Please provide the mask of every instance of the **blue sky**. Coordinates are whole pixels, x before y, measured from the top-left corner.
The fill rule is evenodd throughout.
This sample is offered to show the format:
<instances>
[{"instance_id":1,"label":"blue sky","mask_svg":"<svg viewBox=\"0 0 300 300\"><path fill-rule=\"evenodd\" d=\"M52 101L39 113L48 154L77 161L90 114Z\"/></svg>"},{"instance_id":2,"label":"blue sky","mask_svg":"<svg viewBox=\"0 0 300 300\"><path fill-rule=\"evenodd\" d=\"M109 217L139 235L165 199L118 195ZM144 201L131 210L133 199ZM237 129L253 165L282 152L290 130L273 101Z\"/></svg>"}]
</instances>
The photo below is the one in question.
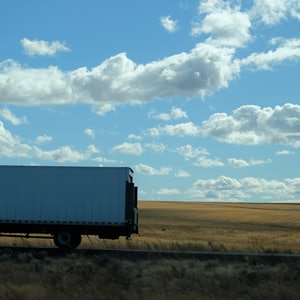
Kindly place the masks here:
<instances>
[{"instance_id":1,"label":"blue sky","mask_svg":"<svg viewBox=\"0 0 300 300\"><path fill-rule=\"evenodd\" d=\"M300 202L300 196L300 2L296 0L255 0L251 1L189 0L140 1L136 0L126 1L76 1L70 0L34 1L11 0L0 2L0 164L37 165L129 166L134 169L140 199L153 200L269 202Z\"/></svg>"}]
</instances>

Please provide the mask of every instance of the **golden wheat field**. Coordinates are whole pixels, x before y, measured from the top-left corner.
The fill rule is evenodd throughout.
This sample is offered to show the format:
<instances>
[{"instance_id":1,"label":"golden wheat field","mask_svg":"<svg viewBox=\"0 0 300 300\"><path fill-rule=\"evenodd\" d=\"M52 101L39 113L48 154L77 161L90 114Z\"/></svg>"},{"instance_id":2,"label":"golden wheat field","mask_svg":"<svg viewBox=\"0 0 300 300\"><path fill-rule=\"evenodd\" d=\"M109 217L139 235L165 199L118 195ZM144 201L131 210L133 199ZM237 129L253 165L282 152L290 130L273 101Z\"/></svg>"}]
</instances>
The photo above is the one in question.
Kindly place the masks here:
<instances>
[{"instance_id":1,"label":"golden wheat field","mask_svg":"<svg viewBox=\"0 0 300 300\"><path fill-rule=\"evenodd\" d=\"M271 251L300 253L300 204L254 204L224 203L172 202L144 202L140 201L140 235L137 240L142 244L148 244L149 246L167 248L171 247L196 250L208 249L226 251Z\"/></svg>"},{"instance_id":2,"label":"golden wheat field","mask_svg":"<svg viewBox=\"0 0 300 300\"><path fill-rule=\"evenodd\" d=\"M95 248L100 249L89 256L82 252L72 252L50 257L43 247L54 244L49 240L34 240L7 238L0 238L0 299L10 300L87 299L214 299L259 299L299 299L300 289L300 260L275 264L252 259L241 262L228 262L215 259L203 261L196 258L184 258L180 257L166 258L155 256L136 257L102 253L101 249L112 248L164 249L254 252L285 252L300 253L300 204L246 204L155 202L140 201L139 206L140 234L132 237L132 241L127 241L123 238L115 241L102 240L92 237L84 239L80 248ZM14 247L20 246L33 247L28 251L14 251Z\"/></svg>"}]
</instances>

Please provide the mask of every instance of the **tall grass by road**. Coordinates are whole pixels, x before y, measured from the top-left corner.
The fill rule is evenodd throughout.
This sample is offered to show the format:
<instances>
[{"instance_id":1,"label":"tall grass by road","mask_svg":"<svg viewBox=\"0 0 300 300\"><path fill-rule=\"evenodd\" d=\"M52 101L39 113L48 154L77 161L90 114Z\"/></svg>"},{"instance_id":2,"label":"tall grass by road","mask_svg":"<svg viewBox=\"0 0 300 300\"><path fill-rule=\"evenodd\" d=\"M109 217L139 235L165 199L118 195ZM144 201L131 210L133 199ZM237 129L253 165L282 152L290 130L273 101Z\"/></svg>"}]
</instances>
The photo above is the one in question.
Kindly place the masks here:
<instances>
[{"instance_id":1,"label":"tall grass by road","mask_svg":"<svg viewBox=\"0 0 300 300\"><path fill-rule=\"evenodd\" d=\"M294 300L299 299L300 289L300 263L290 264L267 265L254 261L242 263L226 263L216 260L202 261L195 259L176 259L150 258L136 259L104 254L86 256L74 253L57 257L48 257L45 251L39 250L23 253L10 250L2 250L0 254L0 300L35 300L118 299L170 299L174 300L179 299L257 299L285 299Z\"/></svg>"}]
</instances>

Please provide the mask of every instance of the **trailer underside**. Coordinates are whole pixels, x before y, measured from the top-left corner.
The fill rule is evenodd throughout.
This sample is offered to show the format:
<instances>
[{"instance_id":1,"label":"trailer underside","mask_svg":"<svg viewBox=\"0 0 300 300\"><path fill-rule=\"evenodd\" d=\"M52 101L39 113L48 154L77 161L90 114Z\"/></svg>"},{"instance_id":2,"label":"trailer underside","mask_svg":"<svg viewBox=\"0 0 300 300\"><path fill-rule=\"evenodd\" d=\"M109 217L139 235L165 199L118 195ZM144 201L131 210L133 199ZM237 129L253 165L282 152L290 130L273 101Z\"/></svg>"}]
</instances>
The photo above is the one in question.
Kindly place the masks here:
<instances>
[{"instance_id":1,"label":"trailer underside","mask_svg":"<svg viewBox=\"0 0 300 300\"><path fill-rule=\"evenodd\" d=\"M42 223L0 223L0 236L20 237L31 238L52 238L56 246L63 249L70 249L78 247L81 241L81 235L95 235L102 239L117 239L121 236L129 238L132 233L138 233L138 227L131 224L103 224L99 225L83 224L66 224L58 223L60 224ZM36 236L36 234L45 234L45 236Z\"/></svg>"}]
</instances>

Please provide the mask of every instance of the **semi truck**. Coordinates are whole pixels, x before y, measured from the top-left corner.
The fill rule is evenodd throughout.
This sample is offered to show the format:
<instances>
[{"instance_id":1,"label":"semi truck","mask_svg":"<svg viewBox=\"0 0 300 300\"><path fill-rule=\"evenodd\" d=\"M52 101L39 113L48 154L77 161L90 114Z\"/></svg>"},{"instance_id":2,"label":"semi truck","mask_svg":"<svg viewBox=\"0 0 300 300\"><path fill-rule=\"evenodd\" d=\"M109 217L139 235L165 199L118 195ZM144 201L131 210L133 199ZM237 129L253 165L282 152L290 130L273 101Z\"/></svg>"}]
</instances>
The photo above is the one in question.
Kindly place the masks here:
<instances>
[{"instance_id":1,"label":"semi truck","mask_svg":"<svg viewBox=\"0 0 300 300\"><path fill-rule=\"evenodd\" d=\"M138 190L133 181L133 170L128 167L89 167L67 166L9 166L1 165L0 170L0 236L51 238L56 246L62 249L71 249L80 246L82 235L94 235L102 239L117 239L122 236L130 239L131 234L138 234Z\"/></svg>"}]
</instances>

